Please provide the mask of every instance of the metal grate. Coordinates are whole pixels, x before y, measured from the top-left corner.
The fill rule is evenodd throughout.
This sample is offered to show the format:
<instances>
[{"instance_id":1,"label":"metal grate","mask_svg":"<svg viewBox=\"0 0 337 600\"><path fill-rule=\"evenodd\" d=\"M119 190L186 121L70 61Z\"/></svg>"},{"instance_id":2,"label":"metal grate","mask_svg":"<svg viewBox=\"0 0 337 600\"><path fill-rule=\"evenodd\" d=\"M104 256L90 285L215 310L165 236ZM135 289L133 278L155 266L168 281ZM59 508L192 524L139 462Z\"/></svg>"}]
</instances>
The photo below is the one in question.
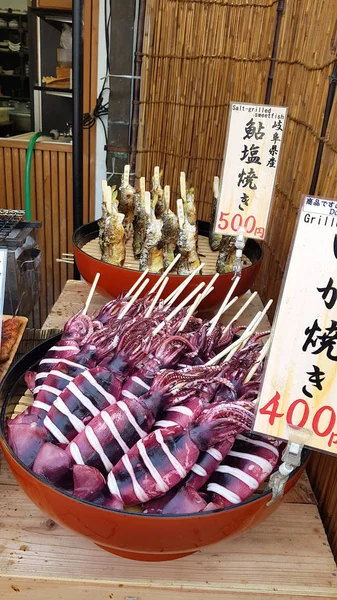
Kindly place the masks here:
<instances>
[{"instance_id":1,"label":"metal grate","mask_svg":"<svg viewBox=\"0 0 337 600\"><path fill-rule=\"evenodd\" d=\"M0 209L0 242L3 242L17 225L19 221L24 221L25 217L25 211L21 210L14 210Z\"/></svg>"}]
</instances>

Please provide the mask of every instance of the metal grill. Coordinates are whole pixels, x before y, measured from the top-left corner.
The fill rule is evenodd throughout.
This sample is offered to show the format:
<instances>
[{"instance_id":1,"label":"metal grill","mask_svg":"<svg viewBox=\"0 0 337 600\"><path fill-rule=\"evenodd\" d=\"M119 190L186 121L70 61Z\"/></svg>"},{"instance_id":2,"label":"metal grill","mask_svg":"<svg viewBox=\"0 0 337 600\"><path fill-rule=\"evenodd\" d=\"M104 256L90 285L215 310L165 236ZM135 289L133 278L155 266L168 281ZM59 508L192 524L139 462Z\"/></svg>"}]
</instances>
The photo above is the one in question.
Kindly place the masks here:
<instances>
[{"instance_id":1,"label":"metal grill","mask_svg":"<svg viewBox=\"0 0 337 600\"><path fill-rule=\"evenodd\" d=\"M14 210L0 209L0 242L3 242L5 240L15 227L17 227L18 223L24 221L25 217L25 211L21 210Z\"/></svg>"}]
</instances>

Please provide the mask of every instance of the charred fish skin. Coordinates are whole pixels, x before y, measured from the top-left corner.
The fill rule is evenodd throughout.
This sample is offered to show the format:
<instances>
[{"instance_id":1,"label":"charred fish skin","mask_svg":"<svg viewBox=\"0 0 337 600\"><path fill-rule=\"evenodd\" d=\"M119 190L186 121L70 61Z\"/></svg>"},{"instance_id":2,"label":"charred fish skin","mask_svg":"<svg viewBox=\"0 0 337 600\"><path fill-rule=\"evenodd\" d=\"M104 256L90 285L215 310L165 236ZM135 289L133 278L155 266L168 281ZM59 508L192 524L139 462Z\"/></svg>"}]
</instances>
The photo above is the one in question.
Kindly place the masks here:
<instances>
[{"instance_id":1,"label":"charred fish skin","mask_svg":"<svg viewBox=\"0 0 337 600\"><path fill-rule=\"evenodd\" d=\"M177 274L183 276L188 275L196 268L200 265L200 260L196 248L196 226L191 225L186 219L183 228L179 230L178 237L178 252L182 255L177 264Z\"/></svg>"},{"instance_id":2,"label":"charred fish skin","mask_svg":"<svg viewBox=\"0 0 337 600\"><path fill-rule=\"evenodd\" d=\"M143 247L140 258L140 270L145 270L147 266L150 272L155 273L162 273L164 269L162 237L162 231L163 223L162 219L157 219L155 215L155 208L157 204L158 197L155 195L152 199L152 204L150 208L149 214L146 214L146 234Z\"/></svg>"},{"instance_id":3,"label":"charred fish skin","mask_svg":"<svg viewBox=\"0 0 337 600\"><path fill-rule=\"evenodd\" d=\"M155 216L159 219L162 217L165 209L164 196L164 191L161 185L161 181L162 173L159 172L159 167L155 167L155 172L152 178L152 191L151 189L152 198L156 197L156 201L154 207L155 212Z\"/></svg>"},{"instance_id":4,"label":"charred fish skin","mask_svg":"<svg viewBox=\"0 0 337 600\"><path fill-rule=\"evenodd\" d=\"M102 220L103 222L100 231L100 243L103 261L116 266L123 266L125 259L125 233L123 224L124 214L118 212L118 207L117 192L115 188L112 188L111 207L108 206L104 198L102 206L106 205L106 209L102 209L104 214L106 215ZM108 187L108 193L111 193L111 189Z\"/></svg>"},{"instance_id":5,"label":"charred fish skin","mask_svg":"<svg viewBox=\"0 0 337 600\"><path fill-rule=\"evenodd\" d=\"M166 269L171 263L174 259L175 255L175 251L178 243L178 234L179 230L178 223L178 219L176 215L170 209L164 212L162 216L163 225L162 230L163 249L164 261L164 268Z\"/></svg>"},{"instance_id":6,"label":"charred fish skin","mask_svg":"<svg viewBox=\"0 0 337 600\"><path fill-rule=\"evenodd\" d=\"M121 185L119 189L121 194L120 198L119 207L120 212L125 215L124 223L125 233L125 237L127 241L132 236L133 230L133 223L135 212L135 190L129 182L129 177L124 173L122 177Z\"/></svg>"},{"instance_id":7,"label":"charred fish skin","mask_svg":"<svg viewBox=\"0 0 337 600\"><path fill-rule=\"evenodd\" d=\"M228 273L233 271L233 265L236 258L236 249L235 245L236 239L234 236L222 236L220 243L219 250L219 254L216 265L216 271L221 274Z\"/></svg>"},{"instance_id":8,"label":"charred fish skin","mask_svg":"<svg viewBox=\"0 0 337 600\"><path fill-rule=\"evenodd\" d=\"M210 246L213 251L218 251L220 248L220 244L223 236L219 234L214 234L214 229L216 218L217 208L219 196L219 189L220 185L219 181L219 177L215 176L213 183L213 193L212 214L210 226L209 239Z\"/></svg>"},{"instance_id":9,"label":"charred fish skin","mask_svg":"<svg viewBox=\"0 0 337 600\"><path fill-rule=\"evenodd\" d=\"M133 250L135 258L139 259L142 251L146 234L146 217L145 208L141 199L141 195L137 193L135 196L135 214L133 227L134 231L133 242Z\"/></svg>"}]
</instances>

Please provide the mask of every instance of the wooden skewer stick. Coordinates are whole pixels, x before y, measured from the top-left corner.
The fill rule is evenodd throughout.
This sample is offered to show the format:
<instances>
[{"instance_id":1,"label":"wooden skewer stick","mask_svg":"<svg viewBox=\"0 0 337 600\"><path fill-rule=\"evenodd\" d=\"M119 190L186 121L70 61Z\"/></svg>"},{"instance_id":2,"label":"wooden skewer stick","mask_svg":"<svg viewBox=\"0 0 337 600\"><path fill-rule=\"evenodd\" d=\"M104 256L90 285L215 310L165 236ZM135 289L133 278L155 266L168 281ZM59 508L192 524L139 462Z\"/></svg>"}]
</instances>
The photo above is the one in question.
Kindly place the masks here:
<instances>
[{"instance_id":1,"label":"wooden skewer stick","mask_svg":"<svg viewBox=\"0 0 337 600\"><path fill-rule=\"evenodd\" d=\"M146 268L139 277L134 284L126 294L125 297L126 298L131 296L135 290L143 280L149 271L149 270L150 269Z\"/></svg>"},{"instance_id":2,"label":"wooden skewer stick","mask_svg":"<svg viewBox=\"0 0 337 600\"><path fill-rule=\"evenodd\" d=\"M63 251L62 256L65 257L74 257L74 254L72 253L64 253Z\"/></svg>"},{"instance_id":3,"label":"wooden skewer stick","mask_svg":"<svg viewBox=\"0 0 337 600\"><path fill-rule=\"evenodd\" d=\"M243 335L239 338L238 342L239 342L236 348L232 350L230 354L228 354L224 362L228 362L237 351L242 349L246 344L251 336L257 328L261 322L267 312L273 301L274 300L270 299L263 310L264 311L259 311L252 321L251 321Z\"/></svg>"},{"instance_id":4,"label":"wooden skewer stick","mask_svg":"<svg viewBox=\"0 0 337 600\"><path fill-rule=\"evenodd\" d=\"M176 204L177 206L177 213L179 228L182 230L184 226L185 218L184 208L183 205L183 201L182 199L178 199Z\"/></svg>"},{"instance_id":5,"label":"wooden skewer stick","mask_svg":"<svg viewBox=\"0 0 337 600\"><path fill-rule=\"evenodd\" d=\"M205 289L202 293L198 294L198 295L188 311L181 325L178 330L179 332L183 331L187 324L189 320L203 299L208 295L214 290L214 287L212 287L207 290Z\"/></svg>"},{"instance_id":6,"label":"wooden skewer stick","mask_svg":"<svg viewBox=\"0 0 337 600\"><path fill-rule=\"evenodd\" d=\"M185 172L180 172L180 191L181 197L184 203L185 203L187 198L186 191L186 177Z\"/></svg>"},{"instance_id":7,"label":"wooden skewer stick","mask_svg":"<svg viewBox=\"0 0 337 600\"><path fill-rule=\"evenodd\" d=\"M148 293L150 295L154 293L168 274L169 273L180 258L182 254L177 254L177 255L166 269L158 280L153 287Z\"/></svg>"},{"instance_id":8,"label":"wooden skewer stick","mask_svg":"<svg viewBox=\"0 0 337 600\"><path fill-rule=\"evenodd\" d=\"M178 286L174 292L173 292L165 299L164 304L168 307L170 307L197 273L205 266L205 263L201 263L197 268L193 270L190 274L183 282L183 283Z\"/></svg>"},{"instance_id":9,"label":"wooden skewer stick","mask_svg":"<svg viewBox=\"0 0 337 600\"><path fill-rule=\"evenodd\" d=\"M107 209L107 212L110 214L112 211L112 209L111 188L107 185L107 181L103 179L102 184L102 190L103 200L106 205Z\"/></svg>"},{"instance_id":10,"label":"wooden skewer stick","mask_svg":"<svg viewBox=\"0 0 337 600\"><path fill-rule=\"evenodd\" d=\"M92 299L97 285L98 281L100 277L100 273L97 273L95 277L90 290L84 307L82 313L82 315L86 315L87 312Z\"/></svg>"},{"instance_id":11,"label":"wooden skewer stick","mask_svg":"<svg viewBox=\"0 0 337 600\"><path fill-rule=\"evenodd\" d=\"M246 329L237 341L236 345L233 349L229 354L228 353L224 362L228 362L232 357L238 350L243 348L244 344L248 341L251 335L255 329L255 325L257 326L261 315L261 311L259 311L252 320L249 324Z\"/></svg>"},{"instance_id":12,"label":"wooden skewer stick","mask_svg":"<svg viewBox=\"0 0 337 600\"><path fill-rule=\"evenodd\" d=\"M130 167L130 165L125 165L124 168L124 172L123 183L125 187L129 185Z\"/></svg>"},{"instance_id":13,"label":"wooden skewer stick","mask_svg":"<svg viewBox=\"0 0 337 600\"><path fill-rule=\"evenodd\" d=\"M259 354L259 356L256 362L252 367L248 373L244 381L244 383L248 383L253 377L259 366L266 356L270 348L271 342L270 337L264 345Z\"/></svg>"},{"instance_id":14,"label":"wooden skewer stick","mask_svg":"<svg viewBox=\"0 0 337 600\"><path fill-rule=\"evenodd\" d=\"M154 169L154 175L153 180L155 190L159 185L160 183L160 168L159 166L155 166Z\"/></svg>"},{"instance_id":15,"label":"wooden skewer stick","mask_svg":"<svg viewBox=\"0 0 337 600\"><path fill-rule=\"evenodd\" d=\"M175 308L165 319L164 321L157 326L153 332L153 335L156 335L164 327L166 322L170 321L184 306L197 295L200 290L206 285L203 281L176 307Z\"/></svg>"},{"instance_id":16,"label":"wooden skewer stick","mask_svg":"<svg viewBox=\"0 0 337 600\"><path fill-rule=\"evenodd\" d=\"M149 283L150 279L146 279L138 289L127 304L125 306L118 315L117 318L119 320L125 316L125 315L140 295L148 283Z\"/></svg>"},{"instance_id":17,"label":"wooden skewer stick","mask_svg":"<svg viewBox=\"0 0 337 600\"><path fill-rule=\"evenodd\" d=\"M266 314L274 300L270 299L261 313L258 319L258 321L255 328L255 325L254 328L255 330ZM241 348L245 346L246 344L246 342L244 342L241 347Z\"/></svg>"},{"instance_id":18,"label":"wooden skewer stick","mask_svg":"<svg viewBox=\"0 0 337 600\"><path fill-rule=\"evenodd\" d=\"M63 259L56 258L56 262L61 263L69 264L74 265L74 260L70 258L68 259L65 258Z\"/></svg>"},{"instance_id":19,"label":"wooden skewer stick","mask_svg":"<svg viewBox=\"0 0 337 600\"><path fill-rule=\"evenodd\" d=\"M218 273L216 273L212 278L211 280L206 287L203 293L204 297L208 294L208 290L213 286L214 286L215 281L217 280L220 274Z\"/></svg>"},{"instance_id":20,"label":"wooden skewer stick","mask_svg":"<svg viewBox=\"0 0 337 600\"><path fill-rule=\"evenodd\" d=\"M244 340L249 338L251 336L251 332L246 330L242 336L238 340L234 341L231 345L227 347L217 355L211 359L206 363L206 366L209 366L218 363L220 360L234 349L236 349ZM254 319L255 321L256 317L255 315Z\"/></svg>"},{"instance_id":21,"label":"wooden skewer stick","mask_svg":"<svg viewBox=\"0 0 337 600\"><path fill-rule=\"evenodd\" d=\"M224 332L225 333L233 322L237 320L246 309L255 297L256 297L257 293L256 290L249 298L245 303L234 316L228 324L227 324L225 329Z\"/></svg>"},{"instance_id":22,"label":"wooden skewer stick","mask_svg":"<svg viewBox=\"0 0 337 600\"><path fill-rule=\"evenodd\" d=\"M145 314L145 318L149 317L151 315L153 310L161 296L163 291L167 284L169 279L168 277L165 277L153 300L150 306Z\"/></svg>"},{"instance_id":23,"label":"wooden skewer stick","mask_svg":"<svg viewBox=\"0 0 337 600\"><path fill-rule=\"evenodd\" d=\"M232 295L240 280L240 277L235 277L235 278L231 287L226 296L217 313L213 319L212 320L211 326L208 331L207 333L208 337L211 334L220 318L224 311L225 307Z\"/></svg>"}]
</instances>

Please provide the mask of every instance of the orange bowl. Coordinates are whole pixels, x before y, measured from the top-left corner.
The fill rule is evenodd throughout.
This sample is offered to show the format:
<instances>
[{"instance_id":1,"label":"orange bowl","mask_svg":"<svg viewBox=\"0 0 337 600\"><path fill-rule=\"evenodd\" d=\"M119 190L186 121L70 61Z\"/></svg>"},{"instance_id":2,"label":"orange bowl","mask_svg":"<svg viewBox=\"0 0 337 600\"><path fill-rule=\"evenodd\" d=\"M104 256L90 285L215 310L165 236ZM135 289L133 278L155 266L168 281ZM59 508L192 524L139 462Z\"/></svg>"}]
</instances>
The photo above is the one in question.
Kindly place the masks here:
<instances>
[{"instance_id":1,"label":"orange bowl","mask_svg":"<svg viewBox=\"0 0 337 600\"><path fill-rule=\"evenodd\" d=\"M98 237L98 220L77 228L73 236L73 247L74 257L78 270L83 278L90 284L94 281L95 276L99 271L100 277L97 288L100 293L108 297L116 297L123 291L127 291L137 281L141 271L122 267L118 267L104 262L93 257L82 249L85 245ZM255 240L249 239L246 244L245 254L252 264L242 270L241 278L236 290L236 295L242 295L250 289L256 277L262 261L262 248ZM220 275L216 283L214 291L206 297L200 305L201 309L208 309L221 303L233 282L233 272ZM179 297L179 302L190 293L203 281L207 286L214 274L208 275L196 275ZM165 289L164 297L169 295L184 281L185 277L170 273L168 283ZM209 223L199 222L199 235L208 236ZM161 275L151 273L146 276L150 279L149 286L153 286ZM146 295L146 287L142 295Z\"/></svg>"},{"instance_id":2,"label":"orange bowl","mask_svg":"<svg viewBox=\"0 0 337 600\"><path fill-rule=\"evenodd\" d=\"M75 498L68 493L60 490L41 478L33 474L15 455L7 443L6 434L6 422L12 415L16 406L26 390L23 374L28 370L33 370L49 348L59 340L61 336L54 336L41 344L21 359L9 372L3 382L0 392L0 406L2 406L0 420L0 443L5 457L14 476L28 497L45 513L57 522L92 540L95 544L108 551L121 556L137 560L159 561L176 559L193 553L197 550L226 538L237 536L253 527L271 514L280 503L281 499L268 506L272 494L267 491L236 506L205 513L197 513L186 515L145 515L103 508ZM291 474L285 489L285 494L295 485L305 466L309 453L304 451L301 466Z\"/></svg>"}]
</instances>

